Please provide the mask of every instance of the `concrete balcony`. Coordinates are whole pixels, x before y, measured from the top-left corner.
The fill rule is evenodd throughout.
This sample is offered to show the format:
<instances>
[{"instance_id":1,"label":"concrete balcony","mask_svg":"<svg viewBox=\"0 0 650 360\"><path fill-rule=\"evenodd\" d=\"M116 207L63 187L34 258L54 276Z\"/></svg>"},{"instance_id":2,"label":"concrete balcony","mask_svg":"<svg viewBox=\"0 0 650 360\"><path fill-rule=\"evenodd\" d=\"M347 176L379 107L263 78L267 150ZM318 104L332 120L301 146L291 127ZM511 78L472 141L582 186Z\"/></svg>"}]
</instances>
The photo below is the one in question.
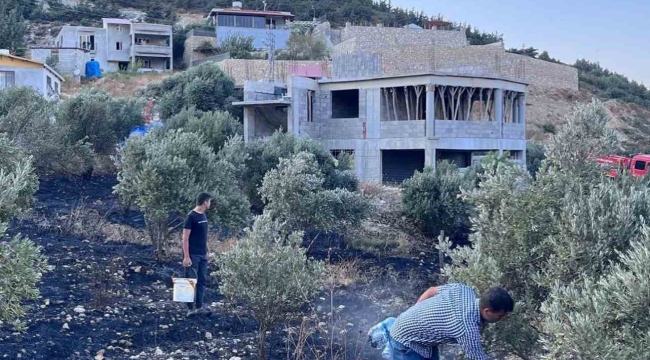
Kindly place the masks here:
<instances>
[{"instance_id":1,"label":"concrete balcony","mask_svg":"<svg viewBox=\"0 0 650 360\"><path fill-rule=\"evenodd\" d=\"M134 56L143 56L164 57L168 57L172 56L172 48L167 46L143 45L134 45Z\"/></svg>"},{"instance_id":2,"label":"concrete balcony","mask_svg":"<svg viewBox=\"0 0 650 360\"><path fill-rule=\"evenodd\" d=\"M168 25L153 24L143 23L137 23L132 25L132 34L145 34L160 35L164 35L171 36L172 32L172 27Z\"/></svg>"}]
</instances>

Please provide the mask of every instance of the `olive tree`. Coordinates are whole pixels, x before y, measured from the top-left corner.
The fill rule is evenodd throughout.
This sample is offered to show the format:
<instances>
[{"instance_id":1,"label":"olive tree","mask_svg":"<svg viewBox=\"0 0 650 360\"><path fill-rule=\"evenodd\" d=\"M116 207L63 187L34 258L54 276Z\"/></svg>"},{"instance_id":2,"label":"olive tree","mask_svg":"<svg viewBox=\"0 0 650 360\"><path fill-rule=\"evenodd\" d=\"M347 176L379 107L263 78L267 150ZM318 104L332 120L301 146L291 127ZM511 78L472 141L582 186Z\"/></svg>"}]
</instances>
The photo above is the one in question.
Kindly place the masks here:
<instances>
[{"instance_id":1,"label":"olive tree","mask_svg":"<svg viewBox=\"0 0 650 360\"><path fill-rule=\"evenodd\" d=\"M136 203L144 212L148 232L156 251L157 258L162 261L168 253L169 240L174 223L178 226L179 215L187 212L193 207L196 195L207 190L213 197L213 208L208 215L222 228L237 229L245 223L249 205L247 200L239 190L235 177L236 165L218 157L199 135L178 130L164 132L154 132L144 137L129 139L120 153L120 170L118 176L119 183L114 189L124 203ZM233 138L226 146L237 146L241 139Z\"/></svg>"},{"instance_id":2,"label":"olive tree","mask_svg":"<svg viewBox=\"0 0 650 360\"><path fill-rule=\"evenodd\" d=\"M339 188L354 191L358 190L359 181L350 170L348 161L339 162L317 141L306 138L296 138L293 134L277 131L269 138L261 140L250 141L246 145L247 160L242 182L251 202L254 211L261 212L265 205L259 190L266 174L277 167L281 158L288 159L300 152L305 152L313 154L324 179L323 185L324 189L333 190Z\"/></svg>"},{"instance_id":3,"label":"olive tree","mask_svg":"<svg viewBox=\"0 0 650 360\"><path fill-rule=\"evenodd\" d=\"M68 139L70 143L86 140L91 143L94 151L101 154L114 154L116 145L126 137L134 126L142 125L144 121L143 113L144 103L142 99L134 98L114 98L104 91L96 89L84 90L79 94L62 102L57 115L57 123L67 127Z\"/></svg>"},{"instance_id":4,"label":"olive tree","mask_svg":"<svg viewBox=\"0 0 650 360\"><path fill-rule=\"evenodd\" d=\"M49 174L80 175L85 173L94 166L95 156L90 144L83 139L71 141L70 136L70 127L63 123L53 121L57 110L57 104L46 99L34 89L27 87L12 87L0 91L0 132L19 147L27 154L32 156L35 169L39 174Z\"/></svg>"},{"instance_id":5,"label":"olive tree","mask_svg":"<svg viewBox=\"0 0 650 360\"><path fill-rule=\"evenodd\" d=\"M406 180L403 184L403 194L402 199L404 215L413 220L426 235L435 237L442 231L455 241L466 240L470 225L469 220L470 206L466 201L460 198L461 190L473 185L464 175L459 172L456 166L448 162L441 162L433 169L427 166L423 172L416 172L412 178Z\"/></svg>"},{"instance_id":6,"label":"olive tree","mask_svg":"<svg viewBox=\"0 0 650 360\"><path fill-rule=\"evenodd\" d=\"M230 114L228 112L220 111L203 112L195 109L193 106L182 111L165 121L164 126L167 129L182 129L186 132L191 132L196 133L203 137L205 142L217 153L222 149L228 139L234 136L243 135L243 127L241 123Z\"/></svg>"},{"instance_id":7,"label":"olive tree","mask_svg":"<svg viewBox=\"0 0 650 360\"><path fill-rule=\"evenodd\" d=\"M543 330L548 336L543 337L543 344L546 351L545 359L566 360L580 358L588 358L609 360L620 359L650 359L650 318L647 313L650 300L650 234L647 228L631 244L627 251L619 253L618 263L608 269L602 277L596 278L587 276L575 283L564 284L556 283L552 288L547 301L543 304L541 310L544 314Z\"/></svg>"},{"instance_id":8,"label":"olive tree","mask_svg":"<svg viewBox=\"0 0 650 360\"><path fill-rule=\"evenodd\" d=\"M264 213L281 223L284 232L316 230L325 231L344 231L347 227L359 224L366 216L370 208L369 202L358 193L339 188L330 190L324 188L324 177L314 154L306 152L300 152L287 159L281 158L277 168L268 172L265 176L260 191L262 198L266 203Z\"/></svg>"},{"instance_id":9,"label":"olive tree","mask_svg":"<svg viewBox=\"0 0 650 360\"><path fill-rule=\"evenodd\" d=\"M220 257L218 275L221 280L220 289L224 295L236 301L240 301L244 306L252 311L259 324L259 359L266 360L266 333L273 326L289 318L300 310L301 306L310 301L316 294L319 288L324 267L322 262L306 260L305 250L301 248L302 232L293 232L288 237L282 236L281 226L278 221L274 221L267 215L262 215L256 219L252 229L232 250Z\"/></svg>"},{"instance_id":10,"label":"olive tree","mask_svg":"<svg viewBox=\"0 0 650 360\"><path fill-rule=\"evenodd\" d=\"M485 339L489 349L496 354L511 354L523 359L531 359L547 354L547 350L562 349L563 345L543 347L541 340L563 341L558 327L548 322L549 313L541 310L545 302L552 301L553 292L559 293L560 289L576 293L613 271L612 264L621 263L619 253L629 251L632 242L643 235L644 222L650 215L650 193L647 180L636 180L625 177L613 180L602 175L594 157L609 153L616 145L613 133L606 127L608 120L600 103L580 105L567 118L566 124L550 141L546 149L547 156L534 180L524 169L504 163L492 163L495 168L483 173L478 189L464 192L464 196L476 209L472 219L471 245L450 250L451 243L443 240L440 247L452 261L444 268L443 275L452 280L468 283L480 292L494 285L504 286L512 293L517 302L515 312L506 320L492 327L486 332ZM621 317L620 327L634 327L636 322ZM585 336L574 341L587 341L589 334L579 332L576 327L572 336ZM603 333L599 337L603 343L613 340ZM588 312L576 314L575 319L587 317ZM569 309L582 306L578 302L564 308ZM629 330L639 335L648 329Z\"/></svg>"},{"instance_id":11,"label":"olive tree","mask_svg":"<svg viewBox=\"0 0 650 360\"><path fill-rule=\"evenodd\" d=\"M12 218L17 215L26 212L31 204L33 195L39 185L31 163L31 159L14 146L4 137L0 137L0 275L0 321L7 321L20 329L25 326L19 320L25 313L25 309L21 304L22 300L35 299L40 294L36 285L40 280L43 273L47 271L47 263L45 258L41 253L41 249L28 239L17 235L7 241L5 233Z\"/></svg>"}]
</instances>

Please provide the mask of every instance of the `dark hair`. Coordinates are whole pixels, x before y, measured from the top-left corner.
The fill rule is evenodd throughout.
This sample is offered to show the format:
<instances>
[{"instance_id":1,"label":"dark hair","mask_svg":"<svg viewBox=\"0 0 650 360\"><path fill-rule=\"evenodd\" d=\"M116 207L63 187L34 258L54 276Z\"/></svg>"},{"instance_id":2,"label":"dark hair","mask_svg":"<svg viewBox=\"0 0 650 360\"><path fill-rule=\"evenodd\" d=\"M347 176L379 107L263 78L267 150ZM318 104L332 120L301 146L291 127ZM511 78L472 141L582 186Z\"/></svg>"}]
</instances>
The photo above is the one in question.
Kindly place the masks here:
<instances>
[{"instance_id":1,"label":"dark hair","mask_svg":"<svg viewBox=\"0 0 650 360\"><path fill-rule=\"evenodd\" d=\"M512 298L508 292L504 289L500 287L493 287L483 293L480 297L479 307L482 309L487 308L495 312L512 312L514 309L514 302Z\"/></svg>"},{"instance_id":2,"label":"dark hair","mask_svg":"<svg viewBox=\"0 0 650 360\"><path fill-rule=\"evenodd\" d=\"M200 193L197 197L196 204L197 206L201 206L202 205L207 201L211 199L212 199L211 195L207 193Z\"/></svg>"}]
</instances>

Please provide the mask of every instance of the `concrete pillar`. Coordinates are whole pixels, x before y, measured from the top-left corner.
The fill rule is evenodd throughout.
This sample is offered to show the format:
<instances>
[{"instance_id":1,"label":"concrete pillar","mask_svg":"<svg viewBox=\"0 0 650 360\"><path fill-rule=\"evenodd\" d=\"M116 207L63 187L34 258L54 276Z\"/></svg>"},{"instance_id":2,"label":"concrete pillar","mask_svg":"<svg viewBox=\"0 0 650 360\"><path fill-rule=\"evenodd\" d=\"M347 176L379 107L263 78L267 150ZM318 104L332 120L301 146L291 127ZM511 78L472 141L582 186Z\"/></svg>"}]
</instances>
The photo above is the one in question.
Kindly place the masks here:
<instances>
[{"instance_id":1,"label":"concrete pillar","mask_svg":"<svg viewBox=\"0 0 650 360\"><path fill-rule=\"evenodd\" d=\"M499 155L502 156L503 154L503 140L502 142L503 136L503 89L495 89L494 93L495 111L495 120L498 124L499 129L500 133L500 139L501 139L499 147Z\"/></svg>"},{"instance_id":2,"label":"concrete pillar","mask_svg":"<svg viewBox=\"0 0 650 360\"><path fill-rule=\"evenodd\" d=\"M435 85L428 85L426 89L426 123L425 121L426 137L429 138L433 138L435 135Z\"/></svg>"},{"instance_id":3,"label":"concrete pillar","mask_svg":"<svg viewBox=\"0 0 650 360\"><path fill-rule=\"evenodd\" d=\"M434 170L436 167L436 149L433 145L429 148L425 149L425 166L429 166L433 168Z\"/></svg>"},{"instance_id":4,"label":"concrete pillar","mask_svg":"<svg viewBox=\"0 0 650 360\"><path fill-rule=\"evenodd\" d=\"M518 122L525 125L526 123L526 105L525 94L522 93L518 98L519 105L518 112L519 110Z\"/></svg>"},{"instance_id":5,"label":"concrete pillar","mask_svg":"<svg viewBox=\"0 0 650 360\"><path fill-rule=\"evenodd\" d=\"M247 142L253 139L255 132L255 123L254 108L244 107L244 141Z\"/></svg>"},{"instance_id":6,"label":"concrete pillar","mask_svg":"<svg viewBox=\"0 0 650 360\"><path fill-rule=\"evenodd\" d=\"M365 112L361 116L365 115L366 127L366 139L379 139L381 136L381 88L369 89L365 91ZM363 109L360 105L360 111ZM363 103L362 99L359 100Z\"/></svg>"}]
</instances>

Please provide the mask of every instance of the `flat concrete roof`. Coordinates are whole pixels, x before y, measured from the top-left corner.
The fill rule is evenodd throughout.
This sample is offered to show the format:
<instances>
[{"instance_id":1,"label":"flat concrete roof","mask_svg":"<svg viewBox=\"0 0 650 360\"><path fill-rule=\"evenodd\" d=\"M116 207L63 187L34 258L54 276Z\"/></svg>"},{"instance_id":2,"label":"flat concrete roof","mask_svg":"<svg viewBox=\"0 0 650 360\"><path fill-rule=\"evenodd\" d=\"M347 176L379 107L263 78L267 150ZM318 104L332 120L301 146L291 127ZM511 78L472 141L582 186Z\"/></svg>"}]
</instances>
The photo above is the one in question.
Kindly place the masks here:
<instances>
[{"instance_id":1,"label":"flat concrete roof","mask_svg":"<svg viewBox=\"0 0 650 360\"><path fill-rule=\"evenodd\" d=\"M243 106L255 107L278 106L289 106L291 105L291 101L285 100L258 100L254 101L247 101L233 102L232 105L235 106Z\"/></svg>"},{"instance_id":2,"label":"flat concrete roof","mask_svg":"<svg viewBox=\"0 0 650 360\"><path fill-rule=\"evenodd\" d=\"M523 81L504 77L485 75L458 74L441 72L423 72L421 73L417 73L381 76L370 77L350 78L336 79L318 80L318 83L326 84L329 83L350 83L364 81L383 80L413 77L434 76L446 77L467 78L475 78L504 81L526 85L530 83Z\"/></svg>"}]
</instances>

